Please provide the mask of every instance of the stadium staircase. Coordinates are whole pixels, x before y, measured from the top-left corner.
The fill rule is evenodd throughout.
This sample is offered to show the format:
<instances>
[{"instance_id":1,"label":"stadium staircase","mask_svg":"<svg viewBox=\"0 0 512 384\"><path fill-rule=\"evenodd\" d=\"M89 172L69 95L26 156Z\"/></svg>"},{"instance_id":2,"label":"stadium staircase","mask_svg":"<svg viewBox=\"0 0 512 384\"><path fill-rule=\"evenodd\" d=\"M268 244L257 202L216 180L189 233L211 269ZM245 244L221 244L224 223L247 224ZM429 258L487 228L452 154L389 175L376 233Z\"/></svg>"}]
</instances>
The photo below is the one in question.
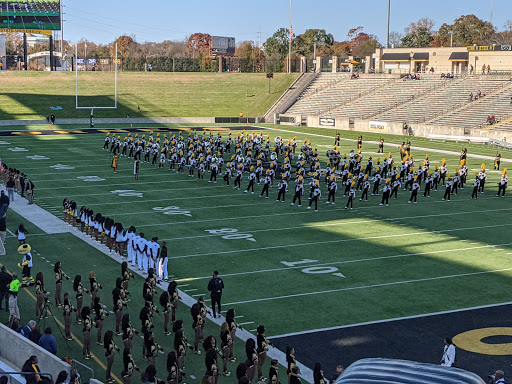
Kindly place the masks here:
<instances>
[{"instance_id":1,"label":"stadium staircase","mask_svg":"<svg viewBox=\"0 0 512 384\"><path fill-rule=\"evenodd\" d=\"M272 124L274 120L274 114L280 114L287 110L291 105L295 103L300 96L313 81L318 77L318 73L302 73L290 86L281 96L271 107L265 114L263 118L263 122Z\"/></svg>"}]
</instances>

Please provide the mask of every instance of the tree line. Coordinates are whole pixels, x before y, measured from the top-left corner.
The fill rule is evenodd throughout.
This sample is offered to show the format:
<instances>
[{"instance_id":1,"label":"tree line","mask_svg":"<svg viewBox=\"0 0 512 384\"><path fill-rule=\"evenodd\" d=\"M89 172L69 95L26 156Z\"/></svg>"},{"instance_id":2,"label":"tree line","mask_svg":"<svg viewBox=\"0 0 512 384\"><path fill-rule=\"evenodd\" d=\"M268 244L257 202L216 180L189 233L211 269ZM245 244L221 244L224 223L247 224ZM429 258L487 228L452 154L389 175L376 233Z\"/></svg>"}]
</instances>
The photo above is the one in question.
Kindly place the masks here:
<instances>
[{"instance_id":1,"label":"tree line","mask_svg":"<svg viewBox=\"0 0 512 384\"><path fill-rule=\"evenodd\" d=\"M280 28L259 47L252 41L238 42L235 53L235 59L230 61L237 71L244 72L285 71L290 39L292 47L292 59L296 62L301 55L311 60L315 56L331 57L336 56L346 60L350 56L360 60L374 53L382 44L375 35L366 33L362 26L349 29L344 41L335 41L333 35L324 29L310 29L296 36L291 36L288 28ZM99 44L83 39L74 44L64 41L63 51L74 56L76 44L79 57L94 59L113 58L115 53L115 43L118 47L118 55L123 70L141 71L145 69L146 64L150 63L154 71L213 71L218 71L219 66L216 60L210 56L211 35L204 33L195 33L182 41L165 40L161 42L137 42L135 36L122 35L110 44ZM462 15L449 24L445 23L436 29L434 20L423 18L411 23L401 32L394 31L390 35L390 42L393 47L407 47L411 48L430 47L457 47L473 45L512 45L512 21L508 21L501 31L489 22L480 19L474 15ZM22 55L22 40L19 35L12 34L8 36L7 55ZM48 44L38 44L29 50L29 54L50 49ZM60 50L60 41L55 41L56 50Z\"/></svg>"}]
</instances>

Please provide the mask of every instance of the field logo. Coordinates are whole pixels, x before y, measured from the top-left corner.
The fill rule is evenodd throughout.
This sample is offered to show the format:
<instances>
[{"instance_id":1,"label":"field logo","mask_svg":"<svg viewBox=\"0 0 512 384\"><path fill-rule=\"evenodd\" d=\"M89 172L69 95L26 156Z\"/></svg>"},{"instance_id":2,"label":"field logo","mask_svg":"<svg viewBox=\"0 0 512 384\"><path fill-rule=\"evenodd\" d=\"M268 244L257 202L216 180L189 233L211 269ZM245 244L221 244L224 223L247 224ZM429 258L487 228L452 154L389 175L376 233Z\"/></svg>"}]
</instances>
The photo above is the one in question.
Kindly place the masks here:
<instances>
[{"instance_id":1,"label":"field logo","mask_svg":"<svg viewBox=\"0 0 512 384\"><path fill-rule=\"evenodd\" d=\"M300 270L304 273L309 274L326 274L331 273L333 276L345 278L345 276L340 272L338 268L334 267L324 266L317 266L315 267L307 267ZM283 261L280 263L290 267L295 267L299 265L303 265L307 264L316 263L319 261L317 260L307 259L303 259L303 260L291 262Z\"/></svg>"},{"instance_id":2,"label":"field logo","mask_svg":"<svg viewBox=\"0 0 512 384\"><path fill-rule=\"evenodd\" d=\"M240 240L244 239L250 241L256 242L256 239L254 239L253 235L249 234L241 233L236 229L224 228L223 229L213 230L205 230L205 232L207 232L213 235L224 235L220 237L224 238L222 239L235 240Z\"/></svg>"},{"instance_id":3,"label":"field logo","mask_svg":"<svg viewBox=\"0 0 512 384\"><path fill-rule=\"evenodd\" d=\"M142 192L138 192L134 190L116 190L110 192L119 196L126 197L137 197L141 198L143 197L143 193Z\"/></svg>"},{"instance_id":4,"label":"field logo","mask_svg":"<svg viewBox=\"0 0 512 384\"><path fill-rule=\"evenodd\" d=\"M503 356L512 355L512 343L508 343L504 342L500 343L496 343L492 341L486 342L485 339L491 337L495 337L512 336L512 328L508 327L496 327L492 328L485 328L472 330L456 335L453 339L454 344L458 347L467 351L486 355Z\"/></svg>"},{"instance_id":5,"label":"field logo","mask_svg":"<svg viewBox=\"0 0 512 384\"><path fill-rule=\"evenodd\" d=\"M49 160L49 158L45 156L37 155L28 155L30 156L26 156L26 158L34 160Z\"/></svg>"},{"instance_id":6,"label":"field logo","mask_svg":"<svg viewBox=\"0 0 512 384\"><path fill-rule=\"evenodd\" d=\"M106 180L97 176L80 176L76 178L84 181L85 182L98 182Z\"/></svg>"},{"instance_id":7,"label":"field logo","mask_svg":"<svg viewBox=\"0 0 512 384\"><path fill-rule=\"evenodd\" d=\"M28 149L20 147L16 147L12 148L8 148L9 151L14 152L25 152L29 151Z\"/></svg>"},{"instance_id":8,"label":"field logo","mask_svg":"<svg viewBox=\"0 0 512 384\"><path fill-rule=\"evenodd\" d=\"M191 212L187 210L181 209L180 207L174 206L170 206L166 207L157 207L153 208L153 211L160 212L166 215L183 215L188 217L192 217Z\"/></svg>"},{"instance_id":9,"label":"field logo","mask_svg":"<svg viewBox=\"0 0 512 384\"><path fill-rule=\"evenodd\" d=\"M48 168L52 168L56 170L73 170L76 168L74 167L69 165L59 164L53 165Z\"/></svg>"}]
</instances>

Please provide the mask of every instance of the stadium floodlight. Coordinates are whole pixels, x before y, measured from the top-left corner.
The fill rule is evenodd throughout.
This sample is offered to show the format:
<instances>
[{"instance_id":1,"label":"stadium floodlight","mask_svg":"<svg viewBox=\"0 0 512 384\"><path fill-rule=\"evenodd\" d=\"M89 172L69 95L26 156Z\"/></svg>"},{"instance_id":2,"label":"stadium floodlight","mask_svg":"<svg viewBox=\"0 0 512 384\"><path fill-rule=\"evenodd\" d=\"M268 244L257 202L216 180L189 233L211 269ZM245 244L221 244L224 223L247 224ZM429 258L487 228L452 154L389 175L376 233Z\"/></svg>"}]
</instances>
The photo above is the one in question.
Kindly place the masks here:
<instances>
[{"instance_id":1,"label":"stadium floodlight","mask_svg":"<svg viewBox=\"0 0 512 384\"><path fill-rule=\"evenodd\" d=\"M390 38L390 6L391 0L388 0L387 17L387 21L386 40L386 48L390 48L389 42Z\"/></svg>"},{"instance_id":2,"label":"stadium floodlight","mask_svg":"<svg viewBox=\"0 0 512 384\"><path fill-rule=\"evenodd\" d=\"M77 44L75 44L75 67L76 89L76 104L75 109L92 109L91 115L95 109L117 109L117 89L118 81L117 77L118 73L118 46L116 42L115 49L115 61L114 59L115 67L115 82L114 87L115 93L114 102L114 106L79 106L78 103L78 51ZM84 66L88 65L86 61L84 61ZM86 58L83 59L86 60Z\"/></svg>"}]
</instances>

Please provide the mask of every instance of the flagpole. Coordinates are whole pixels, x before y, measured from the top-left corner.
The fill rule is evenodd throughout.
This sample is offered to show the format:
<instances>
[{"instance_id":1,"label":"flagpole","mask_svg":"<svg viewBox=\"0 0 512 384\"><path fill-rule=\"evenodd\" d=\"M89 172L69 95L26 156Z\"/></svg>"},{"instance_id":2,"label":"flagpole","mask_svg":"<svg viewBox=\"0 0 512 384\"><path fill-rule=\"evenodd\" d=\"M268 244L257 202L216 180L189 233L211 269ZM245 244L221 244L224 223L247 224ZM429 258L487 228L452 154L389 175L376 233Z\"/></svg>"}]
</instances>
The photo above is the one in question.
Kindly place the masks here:
<instances>
[{"instance_id":1,"label":"flagpole","mask_svg":"<svg viewBox=\"0 0 512 384\"><path fill-rule=\"evenodd\" d=\"M291 50L292 36L291 32L292 28L292 0L290 0L290 28L289 45L288 64L288 73L291 73Z\"/></svg>"}]
</instances>

